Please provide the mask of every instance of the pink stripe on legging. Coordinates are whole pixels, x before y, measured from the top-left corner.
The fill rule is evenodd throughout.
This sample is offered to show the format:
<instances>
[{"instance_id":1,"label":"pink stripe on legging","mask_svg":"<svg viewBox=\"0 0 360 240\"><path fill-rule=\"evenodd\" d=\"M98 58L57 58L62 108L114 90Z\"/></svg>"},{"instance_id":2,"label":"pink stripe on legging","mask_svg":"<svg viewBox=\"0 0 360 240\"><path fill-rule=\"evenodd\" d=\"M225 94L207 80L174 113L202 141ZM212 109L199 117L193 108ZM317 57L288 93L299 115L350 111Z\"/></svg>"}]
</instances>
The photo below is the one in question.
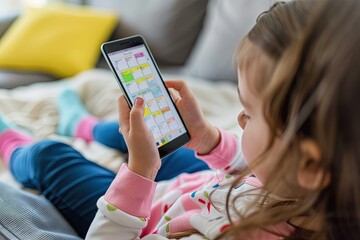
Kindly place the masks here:
<instances>
[{"instance_id":1,"label":"pink stripe on legging","mask_svg":"<svg viewBox=\"0 0 360 240\"><path fill-rule=\"evenodd\" d=\"M0 154L4 159L5 164L8 165L10 160L11 155L15 149L19 147L34 142L33 138L28 135L17 130L7 130L0 134Z\"/></svg>"}]
</instances>

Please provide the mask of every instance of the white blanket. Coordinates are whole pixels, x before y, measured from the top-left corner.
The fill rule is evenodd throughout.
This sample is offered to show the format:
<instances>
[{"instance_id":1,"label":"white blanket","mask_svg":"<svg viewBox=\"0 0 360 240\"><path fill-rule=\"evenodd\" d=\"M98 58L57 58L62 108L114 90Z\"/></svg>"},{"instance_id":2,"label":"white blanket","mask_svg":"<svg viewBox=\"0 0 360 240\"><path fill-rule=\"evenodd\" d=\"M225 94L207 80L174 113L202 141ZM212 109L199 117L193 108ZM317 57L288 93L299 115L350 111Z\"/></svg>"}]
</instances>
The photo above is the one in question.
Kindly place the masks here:
<instances>
[{"instance_id":1,"label":"white blanket","mask_svg":"<svg viewBox=\"0 0 360 240\"><path fill-rule=\"evenodd\" d=\"M89 159L98 163L116 172L126 156L119 152L95 142L87 143L82 140L69 137L59 136L56 132L58 117L56 105L56 100L59 93L64 87L69 87L75 89L79 94L90 112L96 116L103 119L117 119L117 98L121 92L111 72L106 70L94 69L82 73L74 77L54 82L35 84L10 90L0 90L0 114L4 115L15 124L28 130L34 135L35 139L54 138L65 142L72 145ZM164 79L183 79L187 81L198 100L203 111L207 119L216 126L238 133L240 132L236 118L242 107L239 102L235 85L227 83L214 83L186 76L178 75L164 75ZM15 186L19 186L12 178L8 171L0 160L0 180L11 184Z\"/></svg>"}]
</instances>

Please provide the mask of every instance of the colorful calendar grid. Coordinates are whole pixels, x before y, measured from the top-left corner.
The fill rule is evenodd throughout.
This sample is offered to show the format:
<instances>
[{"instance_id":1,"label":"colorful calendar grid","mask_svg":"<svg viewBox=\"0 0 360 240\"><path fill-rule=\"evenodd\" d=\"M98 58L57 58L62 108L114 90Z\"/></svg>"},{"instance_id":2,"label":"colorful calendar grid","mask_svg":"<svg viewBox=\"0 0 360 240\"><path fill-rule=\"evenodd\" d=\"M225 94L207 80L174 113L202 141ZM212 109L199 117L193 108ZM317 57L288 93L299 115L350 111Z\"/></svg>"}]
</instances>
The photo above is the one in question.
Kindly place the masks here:
<instances>
[{"instance_id":1,"label":"colorful calendar grid","mask_svg":"<svg viewBox=\"0 0 360 240\"><path fill-rule=\"evenodd\" d=\"M149 86L147 82L145 77L140 77L142 78L138 78L136 81L136 85L137 84L140 90L144 90L149 88Z\"/></svg>"},{"instance_id":2,"label":"colorful calendar grid","mask_svg":"<svg viewBox=\"0 0 360 240\"><path fill-rule=\"evenodd\" d=\"M152 128L151 132L155 140L159 140L157 139L161 138L161 133L158 127L157 127L153 129ZM158 144L157 146L159 146Z\"/></svg>"},{"instance_id":3,"label":"colorful calendar grid","mask_svg":"<svg viewBox=\"0 0 360 240\"><path fill-rule=\"evenodd\" d=\"M159 86L155 85L157 86L152 85L154 86L151 86L151 91L155 98L159 98L159 97L163 96L163 95Z\"/></svg>"},{"instance_id":4,"label":"colorful calendar grid","mask_svg":"<svg viewBox=\"0 0 360 240\"><path fill-rule=\"evenodd\" d=\"M135 79L139 78L143 76L141 69L138 65L137 67L135 67L131 68L131 72L133 76Z\"/></svg>"},{"instance_id":5,"label":"colorful calendar grid","mask_svg":"<svg viewBox=\"0 0 360 240\"><path fill-rule=\"evenodd\" d=\"M147 104L151 112L155 112L159 110L159 107L156 101L157 100L150 100L152 101L148 101Z\"/></svg>"},{"instance_id":6,"label":"colorful calendar grid","mask_svg":"<svg viewBox=\"0 0 360 240\"><path fill-rule=\"evenodd\" d=\"M144 77L146 81L147 79L149 82L153 80L155 76L154 74L149 74L151 75L148 75Z\"/></svg>"},{"instance_id":7,"label":"colorful calendar grid","mask_svg":"<svg viewBox=\"0 0 360 240\"><path fill-rule=\"evenodd\" d=\"M161 111L160 110L152 114L153 118L154 117L156 123L159 124L165 122L165 119Z\"/></svg>"},{"instance_id":8,"label":"colorful calendar grid","mask_svg":"<svg viewBox=\"0 0 360 240\"><path fill-rule=\"evenodd\" d=\"M124 70L126 71L122 71L121 74L121 75L123 79L126 83L131 81L135 79L133 75L130 70Z\"/></svg>"},{"instance_id":9,"label":"colorful calendar grid","mask_svg":"<svg viewBox=\"0 0 360 240\"><path fill-rule=\"evenodd\" d=\"M140 65L140 67L142 71L143 75L148 75L152 73L151 70L150 65L147 63L143 63L145 64Z\"/></svg>"},{"instance_id":10,"label":"colorful calendar grid","mask_svg":"<svg viewBox=\"0 0 360 240\"><path fill-rule=\"evenodd\" d=\"M157 97L156 101L160 109L167 107L167 102L166 104L165 97L163 96L158 98Z\"/></svg>"},{"instance_id":11,"label":"colorful calendar grid","mask_svg":"<svg viewBox=\"0 0 360 240\"><path fill-rule=\"evenodd\" d=\"M130 67L134 67L138 65L138 63L136 59L137 58L135 58L132 56L127 56L125 59L128 66Z\"/></svg>"},{"instance_id":12,"label":"colorful calendar grid","mask_svg":"<svg viewBox=\"0 0 360 240\"><path fill-rule=\"evenodd\" d=\"M134 54L128 55L124 58L117 60L116 65L124 82L126 83L128 91L133 100L137 97L141 96L145 102L144 120L149 130L152 134L157 146L159 147L167 143L177 136L179 126L169 106L168 105L160 87L158 83L155 75L152 71L144 52L135 52Z\"/></svg>"},{"instance_id":13,"label":"colorful calendar grid","mask_svg":"<svg viewBox=\"0 0 360 240\"><path fill-rule=\"evenodd\" d=\"M163 134L161 135L165 135L169 133L170 131L170 129L167 123L166 122L162 124L159 124L159 128L161 133Z\"/></svg>"},{"instance_id":14,"label":"colorful calendar grid","mask_svg":"<svg viewBox=\"0 0 360 240\"><path fill-rule=\"evenodd\" d=\"M118 70L121 71L130 68L135 67L139 65L146 64L147 62L147 60L144 53L143 52L139 52L137 53L136 53L132 56L126 56L126 57L119 60L116 60L115 65L116 65Z\"/></svg>"},{"instance_id":15,"label":"colorful calendar grid","mask_svg":"<svg viewBox=\"0 0 360 240\"><path fill-rule=\"evenodd\" d=\"M137 57L137 59L141 58L145 56L143 52L138 52L140 53L135 53L134 55L136 59Z\"/></svg>"},{"instance_id":16,"label":"colorful calendar grid","mask_svg":"<svg viewBox=\"0 0 360 240\"><path fill-rule=\"evenodd\" d=\"M151 114L151 110L147 107L145 107L144 112L144 117L149 116L147 115Z\"/></svg>"},{"instance_id":17,"label":"colorful calendar grid","mask_svg":"<svg viewBox=\"0 0 360 240\"><path fill-rule=\"evenodd\" d=\"M165 119L168 119L173 118L173 115L171 111L170 107L166 106L168 107L166 107L163 109L161 109L162 114L163 114Z\"/></svg>"},{"instance_id":18,"label":"colorful calendar grid","mask_svg":"<svg viewBox=\"0 0 360 240\"><path fill-rule=\"evenodd\" d=\"M152 131L156 126L157 128L156 123L153 117L151 116L153 115L146 115L144 118L145 121L147 126L148 126L149 130Z\"/></svg>"},{"instance_id":19,"label":"colorful calendar grid","mask_svg":"<svg viewBox=\"0 0 360 240\"><path fill-rule=\"evenodd\" d=\"M143 64L147 62L147 60L144 53L142 52L141 52L134 54L134 55L138 63L139 64Z\"/></svg>"},{"instance_id":20,"label":"colorful calendar grid","mask_svg":"<svg viewBox=\"0 0 360 240\"><path fill-rule=\"evenodd\" d=\"M170 129L170 130L174 130L178 128L178 125L175 119L176 118L171 118L167 120L167 123Z\"/></svg>"},{"instance_id":21,"label":"colorful calendar grid","mask_svg":"<svg viewBox=\"0 0 360 240\"><path fill-rule=\"evenodd\" d=\"M139 92L140 89L139 88L137 84L135 83L137 82L131 81L125 84L127 85L129 91L131 94L135 94L135 93Z\"/></svg>"},{"instance_id":22,"label":"colorful calendar grid","mask_svg":"<svg viewBox=\"0 0 360 240\"><path fill-rule=\"evenodd\" d=\"M125 58L121 59L116 61L116 65L119 71L125 70L125 69L129 68L129 67L125 59Z\"/></svg>"},{"instance_id":23,"label":"colorful calendar grid","mask_svg":"<svg viewBox=\"0 0 360 240\"><path fill-rule=\"evenodd\" d=\"M147 102L154 99L154 95L152 93L149 89L142 91L141 94L145 101Z\"/></svg>"}]
</instances>

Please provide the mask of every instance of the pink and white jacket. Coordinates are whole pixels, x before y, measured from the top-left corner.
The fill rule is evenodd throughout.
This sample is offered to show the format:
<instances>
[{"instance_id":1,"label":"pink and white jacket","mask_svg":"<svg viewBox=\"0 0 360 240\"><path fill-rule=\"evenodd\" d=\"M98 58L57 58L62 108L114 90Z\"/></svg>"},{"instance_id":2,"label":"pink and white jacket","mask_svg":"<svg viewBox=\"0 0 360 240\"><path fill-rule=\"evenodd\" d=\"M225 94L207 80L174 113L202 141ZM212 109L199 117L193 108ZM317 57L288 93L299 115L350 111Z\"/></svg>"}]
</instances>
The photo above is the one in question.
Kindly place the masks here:
<instances>
[{"instance_id":1,"label":"pink and white jacket","mask_svg":"<svg viewBox=\"0 0 360 240\"><path fill-rule=\"evenodd\" d=\"M229 224L225 210L225 202L230 182L235 178L230 173L242 168L246 164L241 154L239 140L229 132L221 131L221 140L217 147L207 155L197 156L206 162L213 170L204 171L191 174L183 174L174 179L156 183L129 170L126 164L122 165L115 179L104 196L98 200L98 211L89 229L86 239L96 240L117 239L165 239L172 233L177 233L192 229L196 229L200 234L193 234L185 239L212 239L227 228ZM264 191L257 188L262 184L254 177L248 177L232 191L232 197L249 190ZM241 197L236 203L236 209L240 209L242 213L247 214L254 210L251 206L253 195ZM284 235L290 235L294 228L286 223L281 223L271 227L271 230ZM279 239L278 236L260 230L253 233L253 239Z\"/></svg>"}]
</instances>

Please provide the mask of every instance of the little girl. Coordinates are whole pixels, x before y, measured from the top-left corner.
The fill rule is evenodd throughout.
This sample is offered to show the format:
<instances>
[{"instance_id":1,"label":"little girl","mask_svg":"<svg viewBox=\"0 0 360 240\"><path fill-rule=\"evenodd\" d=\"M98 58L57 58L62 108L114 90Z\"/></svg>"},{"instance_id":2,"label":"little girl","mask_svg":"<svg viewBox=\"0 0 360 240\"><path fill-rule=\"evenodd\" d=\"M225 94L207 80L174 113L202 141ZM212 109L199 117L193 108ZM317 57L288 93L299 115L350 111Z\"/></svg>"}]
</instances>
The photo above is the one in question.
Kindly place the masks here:
<instances>
[{"instance_id":1,"label":"little girl","mask_svg":"<svg viewBox=\"0 0 360 240\"><path fill-rule=\"evenodd\" d=\"M255 27L243 42L238 52L238 87L240 99L246 108L238 116L239 124L244 130L241 144L242 154L237 139L230 134L205 124L191 93L186 85L179 81L170 81L166 85L179 93L175 101L187 124L192 137L190 145L212 168L223 170L218 172L210 171L189 175L181 175L177 179L156 184L152 181L161 165L158 153L143 120L144 102L140 97L136 101L134 107L130 110L123 96L119 98L119 118L125 140L129 148L129 163L122 166L107 192L98 202L99 210L87 235L87 239L131 239L143 236L147 239L163 239L159 236L180 237L180 233L191 234L191 239L199 239L231 236L236 239L276 239L280 237L296 239L357 239L360 232L360 192L359 188L360 164L360 113L353 108L359 101L360 31L354 31L360 24L360 2L353 0L341 1L320 1L319 7L304 34L282 57L274 72L275 63L272 51L276 52L276 48L264 52L265 45L259 44ZM230 174L239 170L242 155L252 173L246 177L238 178ZM265 38L271 42L275 39Z\"/></svg>"},{"instance_id":2,"label":"little girl","mask_svg":"<svg viewBox=\"0 0 360 240\"><path fill-rule=\"evenodd\" d=\"M284 57L273 74L276 63L289 43L296 38L305 21L308 12L314 5L308 1L292 2L278 5L260 17L257 24L242 43L237 55L239 68L239 93L246 110L239 115L239 124L244 128L241 153L238 141L230 134L212 127L205 122L191 93L184 83L177 81L167 82L168 87L179 93L176 102L193 138L188 146L197 151L198 155L213 168L220 171L206 171L198 174L182 175L176 179L156 184L152 181L161 165L157 151L143 121L143 101L139 98L130 112L123 97L119 98L121 127L129 150L129 163L122 166L111 186L98 203L99 210L88 233L88 239L132 239L143 235L145 239L161 239L165 236L179 238L185 235L200 239L230 236L245 239L279 239L279 236L305 239L318 237L340 239L354 239L359 233L358 188L359 162L359 129L356 124L360 119L359 115L346 116L352 103L358 101L359 86L357 82L359 75L356 67L359 62L359 35L347 21L357 26L360 20L356 16L360 9L358 2L348 0L345 9L335 1L327 2L317 13L305 35ZM12 146L1 145L1 151L6 152L12 171L15 175L17 167L31 168L33 161L38 161L38 156L24 157L27 146L19 147L29 142L19 134ZM18 180L42 191L44 181L37 176L46 176L46 169L66 168L66 166L52 166L44 160L40 160L49 168L38 169L33 176L18 176ZM68 154L59 155L59 158L74 159L84 166L82 159L67 146L60 143L51 147L66 149ZM243 167L243 157L248 162L252 175L246 168L239 179L232 174ZM95 195L102 184L100 178L92 182L92 191L88 190L87 195ZM81 181L82 176L73 171L72 181ZM86 208L78 198L79 203L69 209ZM354 185L345 174L355 177ZM331 114L329 108L335 106L336 114ZM53 203L69 200L53 198ZM341 136L345 144L335 141ZM340 71L339 63L347 63ZM40 150L46 152L47 148L42 146ZM335 94L334 88L341 94ZM330 21L336 28L331 28Z\"/></svg>"}]
</instances>

